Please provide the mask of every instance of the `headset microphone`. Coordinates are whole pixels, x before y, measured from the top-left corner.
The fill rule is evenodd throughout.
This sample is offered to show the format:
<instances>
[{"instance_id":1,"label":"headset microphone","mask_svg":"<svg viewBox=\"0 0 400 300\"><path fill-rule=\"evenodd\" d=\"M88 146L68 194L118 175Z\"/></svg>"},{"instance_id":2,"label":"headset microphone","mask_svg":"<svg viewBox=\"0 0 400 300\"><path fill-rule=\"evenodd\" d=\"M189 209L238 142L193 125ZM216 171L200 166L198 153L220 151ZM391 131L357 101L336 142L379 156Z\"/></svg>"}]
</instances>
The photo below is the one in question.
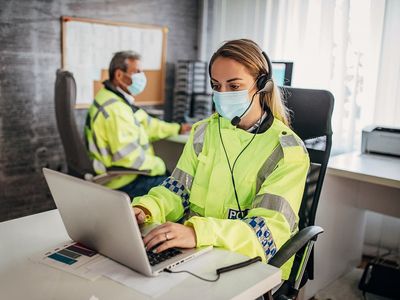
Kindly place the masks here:
<instances>
[{"instance_id":1,"label":"headset microphone","mask_svg":"<svg viewBox=\"0 0 400 300\"><path fill-rule=\"evenodd\" d=\"M231 123L233 126L237 126L240 123L241 119L247 112L250 108L253 102L254 98L254 96L263 92L267 92L265 91L269 89L266 84L266 86L260 90L257 91L252 97L252 99L249 105L245 111L244 112L244 113L239 116L235 116L231 121Z\"/></svg>"},{"instance_id":2,"label":"headset microphone","mask_svg":"<svg viewBox=\"0 0 400 300\"><path fill-rule=\"evenodd\" d=\"M241 118L241 117L236 116L231 120L231 124L234 126L238 126L239 122L240 124Z\"/></svg>"},{"instance_id":3,"label":"headset microphone","mask_svg":"<svg viewBox=\"0 0 400 300\"><path fill-rule=\"evenodd\" d=\"M254 97L257 93L252 96L252 99L250 103L246 109L240 116L236 116L231 120L231 124L234 126L238 126L239 122L240 124L241 119L247 112L250 108L253 102L254 98Z\"/></svg>"}]
</instances>

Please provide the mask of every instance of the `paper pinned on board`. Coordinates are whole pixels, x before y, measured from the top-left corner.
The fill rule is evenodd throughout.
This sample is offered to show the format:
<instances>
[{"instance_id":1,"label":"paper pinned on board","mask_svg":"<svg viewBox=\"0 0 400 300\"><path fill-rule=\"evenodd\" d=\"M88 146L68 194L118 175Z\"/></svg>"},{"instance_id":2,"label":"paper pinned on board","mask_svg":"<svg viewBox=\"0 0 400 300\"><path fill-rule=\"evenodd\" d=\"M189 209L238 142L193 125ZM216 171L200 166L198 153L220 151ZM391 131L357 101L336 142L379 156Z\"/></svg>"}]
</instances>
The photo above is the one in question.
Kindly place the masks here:
<instances>
[{"instance_id":1,"label":"paper pinned on board","mask_svg":"<svg viewBox=\"0 0 400 300\"><path fill-rule=\"evenodd\" d=\"M70 21L66 23L66 31L64 59L64 68L73 73L77 86L77 104L90 104L93 99L93 85L95 80L100 80L101 70L107 69L111 59L116 52L127 50L133 50L142 56L142 68L147 71L160 70L162 66L163 46L163 28L144 28L127 26L76 21Z\"/></svg>"}]
</instances>

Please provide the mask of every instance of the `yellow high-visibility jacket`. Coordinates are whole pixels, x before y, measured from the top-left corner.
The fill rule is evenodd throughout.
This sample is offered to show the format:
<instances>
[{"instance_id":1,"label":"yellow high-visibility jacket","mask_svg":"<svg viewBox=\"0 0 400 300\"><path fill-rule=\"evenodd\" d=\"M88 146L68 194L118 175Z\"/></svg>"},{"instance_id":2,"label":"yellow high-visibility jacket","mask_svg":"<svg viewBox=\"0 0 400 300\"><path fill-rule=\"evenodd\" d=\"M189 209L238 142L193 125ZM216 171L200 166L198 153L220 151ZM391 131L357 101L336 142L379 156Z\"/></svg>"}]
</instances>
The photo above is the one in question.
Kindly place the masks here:
<instances>
[{"instance_id":1,"label":"yellow high-visibility jacket","mask_svg":"<svg viewBox=\"0 0 400 300\"><path fill-rule=\"evenodd\" d=\"M218 118L220 118L220 130L231 165L253 136L253 134L230 125L230 121L215 115L194 125L190 136L175 170L160 186L152 188L148 195L134 198L133 205L139 205L148 209L151 215L150 221L159 222L178 221L194 228L198 247L207 245L211 245L244 254L250 257L261 256L266 263L292 235L298 231L298 215L309 165L309 156L300 138L289 128L280 121L270 116L271 120L268 130L257 134L252 142L237 160L234 172L234 177L241 209L247 213L246 218L238 219L238 208L235 198L230 172L219 134ZM293 258L282 267L283 279L288 279Z\"/></svg>"},{"instance_id":2,"label":"yellow high-visibility jacket","mask_svg":"<svg viewBox=\"0 0 400 300\"><path fill-rule=\"evenodd\" d=\"M89 108L85 127L85 136L90 156L93 162L94 171L98 174L105 173L109 167L118 167L133 168L141 170L151 170L150 176L163 175L166 171L166 167L161 158L155 156L153 148L150 142L170 136L178 134L180 129L180 125L176 123L168 123L149 116L144 110L132 105L107 81L104 87L97 94L93 103ZM124 175L112 180L105 185L113 189L117 189L126 185L135 180L138 175Z\"/></svg>"}]
</instances>

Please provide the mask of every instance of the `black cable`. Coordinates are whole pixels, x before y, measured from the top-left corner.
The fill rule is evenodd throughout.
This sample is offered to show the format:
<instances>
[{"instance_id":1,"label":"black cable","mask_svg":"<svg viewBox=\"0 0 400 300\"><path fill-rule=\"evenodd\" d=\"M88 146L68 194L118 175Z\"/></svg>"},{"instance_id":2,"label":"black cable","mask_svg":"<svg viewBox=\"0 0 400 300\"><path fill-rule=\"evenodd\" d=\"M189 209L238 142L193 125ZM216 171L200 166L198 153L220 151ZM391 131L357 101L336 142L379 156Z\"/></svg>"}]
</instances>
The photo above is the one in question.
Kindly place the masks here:
<instances>
[{"instance_id":1,"label":"black cable","mask_svg":"<svg viewBox=\"0 0 400 300\"><path fill-rule=\"evenodd\" d=\"M261 124L259 124L256 131L253 135L253 136L247 145L243 148L234 161L232 168L227 154L227 153L223 140L221 132L220 123L220 117L218 117L218 126L220 139L222 144L226 159L227 159L228 165L231 175L231 179L234 190L234 193L238 208L240 215L240 219L244 218L244 215L241 208L239 201L235 184L234 174L234 170L236 163L238 159L241 155L248 147L254 139L255 137L258 133L261 126ZM260 118L258 122L259 123L261 123L262 117L264 113L264 101L262 101L262 110ZM256 94L253 94L251 102L253 102L254 97L259 93L254 93Z\"/></svg>"},{"instance_id":2,"label":"black cable","mask_svg":"<svg viewBox=\"0 0 400 300\"><path fill-rule=\"evenodd\" d=\"M191 272L186 270L178 271L173 271L169 269L162 270L168 273L188 273L193 276L201 280L209 282L215 282L219 280L220 278L220 274L217 275L217 278L213 279L210 279L204 278Z\"/></svg>"},{"instance_id":3,"label":"black cable","mask_svg":"<svg viewBox=\"0 0 400 300\"><path fill-rule=\"evenodd\" d=\"M209 282L215 282L219 280L220 278L220 274L242 268L257 262L261 262L262 260L260 256L256 256L256 257L248 259L248 260L237 263L227 266L220 268L216 270L217 276L215 279L209 279L205 278L186 270L177 271L173 271L167 268L166 268L162 271L164 271L168 273L187 273L201 280Z\"/></svg>"}]
</instances>

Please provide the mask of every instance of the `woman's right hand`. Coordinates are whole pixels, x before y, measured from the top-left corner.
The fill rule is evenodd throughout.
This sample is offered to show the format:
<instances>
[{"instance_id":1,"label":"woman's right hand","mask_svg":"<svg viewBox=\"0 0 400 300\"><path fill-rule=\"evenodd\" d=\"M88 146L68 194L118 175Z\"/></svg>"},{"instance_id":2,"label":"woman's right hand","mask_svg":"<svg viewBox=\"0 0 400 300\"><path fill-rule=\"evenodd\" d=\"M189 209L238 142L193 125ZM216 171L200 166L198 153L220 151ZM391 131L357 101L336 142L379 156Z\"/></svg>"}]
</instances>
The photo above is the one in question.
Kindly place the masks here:
<instances>
[{"instance_id":1,"label":"woman's right hand","mask_svg":"<svg viewBox=\"0 0 400 300\"><path fill-rule=\"evenodd\" d=\"M136 218L138 224L140 224L144 223L146 216L146 214L142 208L136 207L132 207L133 212Z\"/></svg>"}]
</instances>

